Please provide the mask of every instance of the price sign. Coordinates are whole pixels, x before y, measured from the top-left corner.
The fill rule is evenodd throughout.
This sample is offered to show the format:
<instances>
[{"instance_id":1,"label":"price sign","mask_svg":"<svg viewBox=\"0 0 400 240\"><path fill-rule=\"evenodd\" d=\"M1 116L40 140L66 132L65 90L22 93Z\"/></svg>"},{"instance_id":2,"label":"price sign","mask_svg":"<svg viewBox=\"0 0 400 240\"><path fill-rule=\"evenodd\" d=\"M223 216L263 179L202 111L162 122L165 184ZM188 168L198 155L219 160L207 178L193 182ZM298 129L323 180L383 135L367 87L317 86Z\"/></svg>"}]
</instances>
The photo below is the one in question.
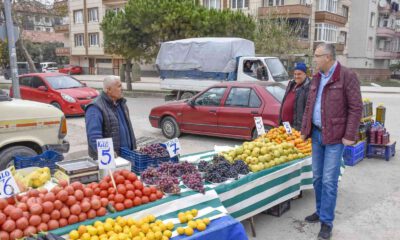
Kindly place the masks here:
<instances>
[{"instance_id":1,"label":"price sign","mask_svg":"<svg viewBox=\"0 0 400 240\"><path fill-rule=\"evenodd\" d=\"M7 198L11 197L15 194L18 194L20 191L16 182L9 168L5 170L0 172L0 198Z\"/></svg>"},{"instance_id":2,"label":"price sign","mask_svg":"<svg viewBox=\"0 0 400 240\"><path fill-rule=\"evenodd\" d=\"M285 129L287 134L292 134L292 129L289 122L283 122L283 125Z\"/></svg>"},{"instance_id":3,"label":"price sign","mask_svg":"<svg viewBox=\"0 0 400 240\"><path fill-rule=\"evenodd\" d=\"M98 158L99 166L100 169L112 169L116 168L116 166L114 156L114 150L113 145L112 138L106 138L102 139L97 139L96 143L97 143Z\"/></svg>"},{"instance_id":4,"label":"price sign","mask_svg":"<svg viewBox=\"0 0 400 240\"><path fill-rule=\"evenodd\" d=\"M254 117L256 127L258 135L259 136L265 134L265 130L263 122L262 117Z\"/></svg>"},{"instance_id":5,"label":"price sign","mask_svg":"<svg viewBox=\"0 0 400 240\"><path fill-rule=\"evenodd\" d=\"M165 143L166 146L169 153L170 157L174 157L179 154L180 154L181 147L178 138L175 138Z\"/></svg>"}]
</instances>

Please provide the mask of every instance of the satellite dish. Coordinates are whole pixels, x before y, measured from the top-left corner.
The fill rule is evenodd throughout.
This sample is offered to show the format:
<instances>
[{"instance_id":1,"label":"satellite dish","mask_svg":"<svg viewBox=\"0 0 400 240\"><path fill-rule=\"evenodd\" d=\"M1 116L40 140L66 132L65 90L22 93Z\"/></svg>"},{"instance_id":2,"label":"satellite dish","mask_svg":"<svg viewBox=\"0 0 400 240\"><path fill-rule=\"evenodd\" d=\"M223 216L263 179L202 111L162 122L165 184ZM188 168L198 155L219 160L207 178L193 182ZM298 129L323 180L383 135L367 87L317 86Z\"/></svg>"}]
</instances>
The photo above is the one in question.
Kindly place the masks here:
<instances>
[{"instance_id":1,"label":"satellite dish","mask_svg":"<svg viewBox=\"0 0 400 240\"><path fill-rule=\"evenodd\" d=\"M387 1L385 0L380 0L379 2L379 6L383 8L386 7L387 3Z\"/></svg>"}]
</instances>

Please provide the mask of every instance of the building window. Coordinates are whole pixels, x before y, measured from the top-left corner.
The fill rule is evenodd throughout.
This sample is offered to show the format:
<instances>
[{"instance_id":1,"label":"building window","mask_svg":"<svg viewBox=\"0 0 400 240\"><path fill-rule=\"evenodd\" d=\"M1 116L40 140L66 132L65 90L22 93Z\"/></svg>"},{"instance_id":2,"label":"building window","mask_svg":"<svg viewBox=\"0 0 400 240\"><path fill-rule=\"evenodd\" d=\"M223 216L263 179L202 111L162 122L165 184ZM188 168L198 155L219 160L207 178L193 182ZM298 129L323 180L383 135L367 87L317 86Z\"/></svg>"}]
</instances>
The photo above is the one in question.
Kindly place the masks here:
<instances>
[{"instance_id":1,"label":"building window","mask_svg":"<svg viewBox=\"0 0 400 240\"><path fill-rule=\"evenodd\" d=\"M203 0L203 6L209 9L213 9L211 8L217 9L221 9L221 1L219 0Z\"/></svg>"},{"instance_id":2,"label":"building window","mask_svg":"<svg viewBox=\"0 0 400 240\"><path fill-rule=\"evenodd\" d=\"M35 16L35 20L36 22L40 22L41 21L41 17L39 16Z\"/></svg>"},{"instance_id":3,"label":"building window","mask_svg":"<svg viewBox=\"0 0 400 240\"><path fill-rule=\"evenodd\" d=\"M89 8L88 11L88 22L97 22L99 21L98 16L98 9L97 7L95 8Z\"/></svg>"},{"instance_id":4,"label":"building window","mask_svg":"<svg viewBox=\"0 0 400 240\"><path fill-rule=\"evenodd\" d=\"M315 24L315 41L325 42L336 43L337 41L337 26L325 23L319 23Z\"/></svg>"},{"instance_id":5,"label":"building window","mask_svg":"<svg viewBox=\"0 0 400 240\"><path fill-rule=\"evenodd\" d=\"M83 23L83 11L81 10L78 10L74 11L74 22L75 24L79 24Z\"/></svg>"},{"instance_id":6,"label":"building window","mask_svg":"<svg viewBox=\"0 0 400 240\"><path fill-rule=\"evenodd\" d=\"M337 4L338 0L318 0L317 3L317 11L326 11L334 13L337 13Z\"/></svg>"},{"instance_id":7,"label":"building window","mask_svg":"<svg viewBox=\"0 0 400 240\"><path fill-rule=\"evenodd\" d=\"M390 27L390 25L389 16L384 15L380 15L379 17L378 26L381 27Z\"/></svg>"},{"instance_id":8,"label":"building window","mask_svg":"<svg viewBox=\"0 0 400 240\"><path fill-rule=\"evenodd\" d=\"M75 47L83 46L84 44L84 34L75 34L74 37L75 43Z\"/></svg>"},{"instance_id":9,"label":"building window","mask_svg":"<svg viewBox=\"0 0 400 240\"><path fill-rule=\"evenodd\" d=\"M375 13L373 12L371 12L370 21L370 27L375 27Z\"/></svg>"},{"instance_id":10,"label":"building window","mask_svg":"<svg viewBox=\"0 0 400 240\"><path fill-rule=\"evenodd\" d=\"M45 17L45 22L47 23L51 22L50 21L49 17Z\"/></svg>"},{"instance_id":11,"label":"building window","mask_svg":"<svg viewBox=\"0 0 400 240\"><path fill-rule=\"evenodd\" d=\"M342 6L342 15L347 18L348 18L349 11L349 7L345 6Z\"/></svg>"},{"instance_id":12,"label":"building window","mask_svg":"<svg viewBox=\"0 0 400 240\"><path fill-rule=\"evenodd\" d=\"M112 63L112 59L96 59L96 63Z\"/></svg>"},{"instance_id":13,"label":"building window","mask_svg":"<svg viewBox=\"0 0 400 240\"><path fill-rule=\"evenodd\" d=\"M284 4L284 0L263 0L263 6L267 7L276 6L283 6Z\"/></svg>"},{"instance_id":14,"label":"building window","mask_svg":"<svg viewBox=\"0 0 400 240\"><path fill-rule=\"evenodd\" d=\"M249 0L231 0L231 8L234 9L239 9L248 8L249 6Z\"/></svg>"},{"instance_id":15,"label":"building window","mask_svg":"<svg viewBox=\"0 0 400 240\"><path fill-rule=\"evenodd\" d=\"M89 33L89 46L99 46L99 34L97 33Z\"/></svg>"},{"instance_id":16,"label":"building window","mask_svg":"<svg viewBox=\"0 0 400 240\"><path fill-rule=\"evenodd\" d=\"M346 45L347 37L347 32L343 31L341 31L339 37L338 42L343 44Z\"/></svg>"}]
</instances>

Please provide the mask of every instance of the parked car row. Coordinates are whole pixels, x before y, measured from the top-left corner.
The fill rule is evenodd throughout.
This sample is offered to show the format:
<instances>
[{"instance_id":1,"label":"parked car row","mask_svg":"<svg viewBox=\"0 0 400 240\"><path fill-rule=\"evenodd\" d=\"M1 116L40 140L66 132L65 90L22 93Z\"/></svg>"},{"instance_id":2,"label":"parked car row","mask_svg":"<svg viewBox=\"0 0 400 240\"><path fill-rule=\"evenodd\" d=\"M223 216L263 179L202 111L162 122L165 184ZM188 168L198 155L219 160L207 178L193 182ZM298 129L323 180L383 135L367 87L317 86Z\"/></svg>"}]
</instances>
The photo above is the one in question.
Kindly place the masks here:
<instances>
[{"instance_id":1,"label":"parked car row","mask_svg":"<svg viewBox=\"0 0 400 240\"><path fill-rule=\"evenodd\" d=\"M84 73L82 67L68 64L63 66L59 68L58 64L55 62L43 62L41 63L34 63L36 69L38 73L44 72L42 73L53 72L58 72L72 75L75 74L80 74ZM35 71L29 67L29 66L28 62L17 62L17 66L18 74L21 75L29 73L34 73ZM11 78L11 70L9 65L4 71L4 78L8 80L9 79Z\"/></svg>"}]
</instances>

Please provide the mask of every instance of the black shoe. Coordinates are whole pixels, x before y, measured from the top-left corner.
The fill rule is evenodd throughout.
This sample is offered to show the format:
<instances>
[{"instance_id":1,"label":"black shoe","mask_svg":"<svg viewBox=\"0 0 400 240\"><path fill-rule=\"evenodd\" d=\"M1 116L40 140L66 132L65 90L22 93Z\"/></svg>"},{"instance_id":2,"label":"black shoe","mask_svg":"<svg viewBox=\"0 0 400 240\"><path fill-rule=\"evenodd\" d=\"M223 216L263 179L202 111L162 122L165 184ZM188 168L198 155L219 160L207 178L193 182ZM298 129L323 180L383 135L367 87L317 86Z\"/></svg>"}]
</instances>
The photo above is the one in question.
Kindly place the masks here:
<instances>
[{"instance_id":1,"label":"black shoe","mask_svg":"<svg viewBox=\"0 0 400 240\"><path fill-rule=\"evenodd\" d=\"M321 240L327 240L331 238L332 234L332 227L326 224L322 223L321 225L321 229L318 235L318 239Z\"/></svg>"},{"instance_id":2,"label":"black shoe","mask_svg":"<svg viewBox=\"0 0 400 240\"><path fill-rule=\"evenodd\" d=\"M319 222L319 220L320 220L318 215L316 214L318 213L314 213L311 215L306 217L305 220L306 222L313 223Z\"/></svg>"}]
</instances>

